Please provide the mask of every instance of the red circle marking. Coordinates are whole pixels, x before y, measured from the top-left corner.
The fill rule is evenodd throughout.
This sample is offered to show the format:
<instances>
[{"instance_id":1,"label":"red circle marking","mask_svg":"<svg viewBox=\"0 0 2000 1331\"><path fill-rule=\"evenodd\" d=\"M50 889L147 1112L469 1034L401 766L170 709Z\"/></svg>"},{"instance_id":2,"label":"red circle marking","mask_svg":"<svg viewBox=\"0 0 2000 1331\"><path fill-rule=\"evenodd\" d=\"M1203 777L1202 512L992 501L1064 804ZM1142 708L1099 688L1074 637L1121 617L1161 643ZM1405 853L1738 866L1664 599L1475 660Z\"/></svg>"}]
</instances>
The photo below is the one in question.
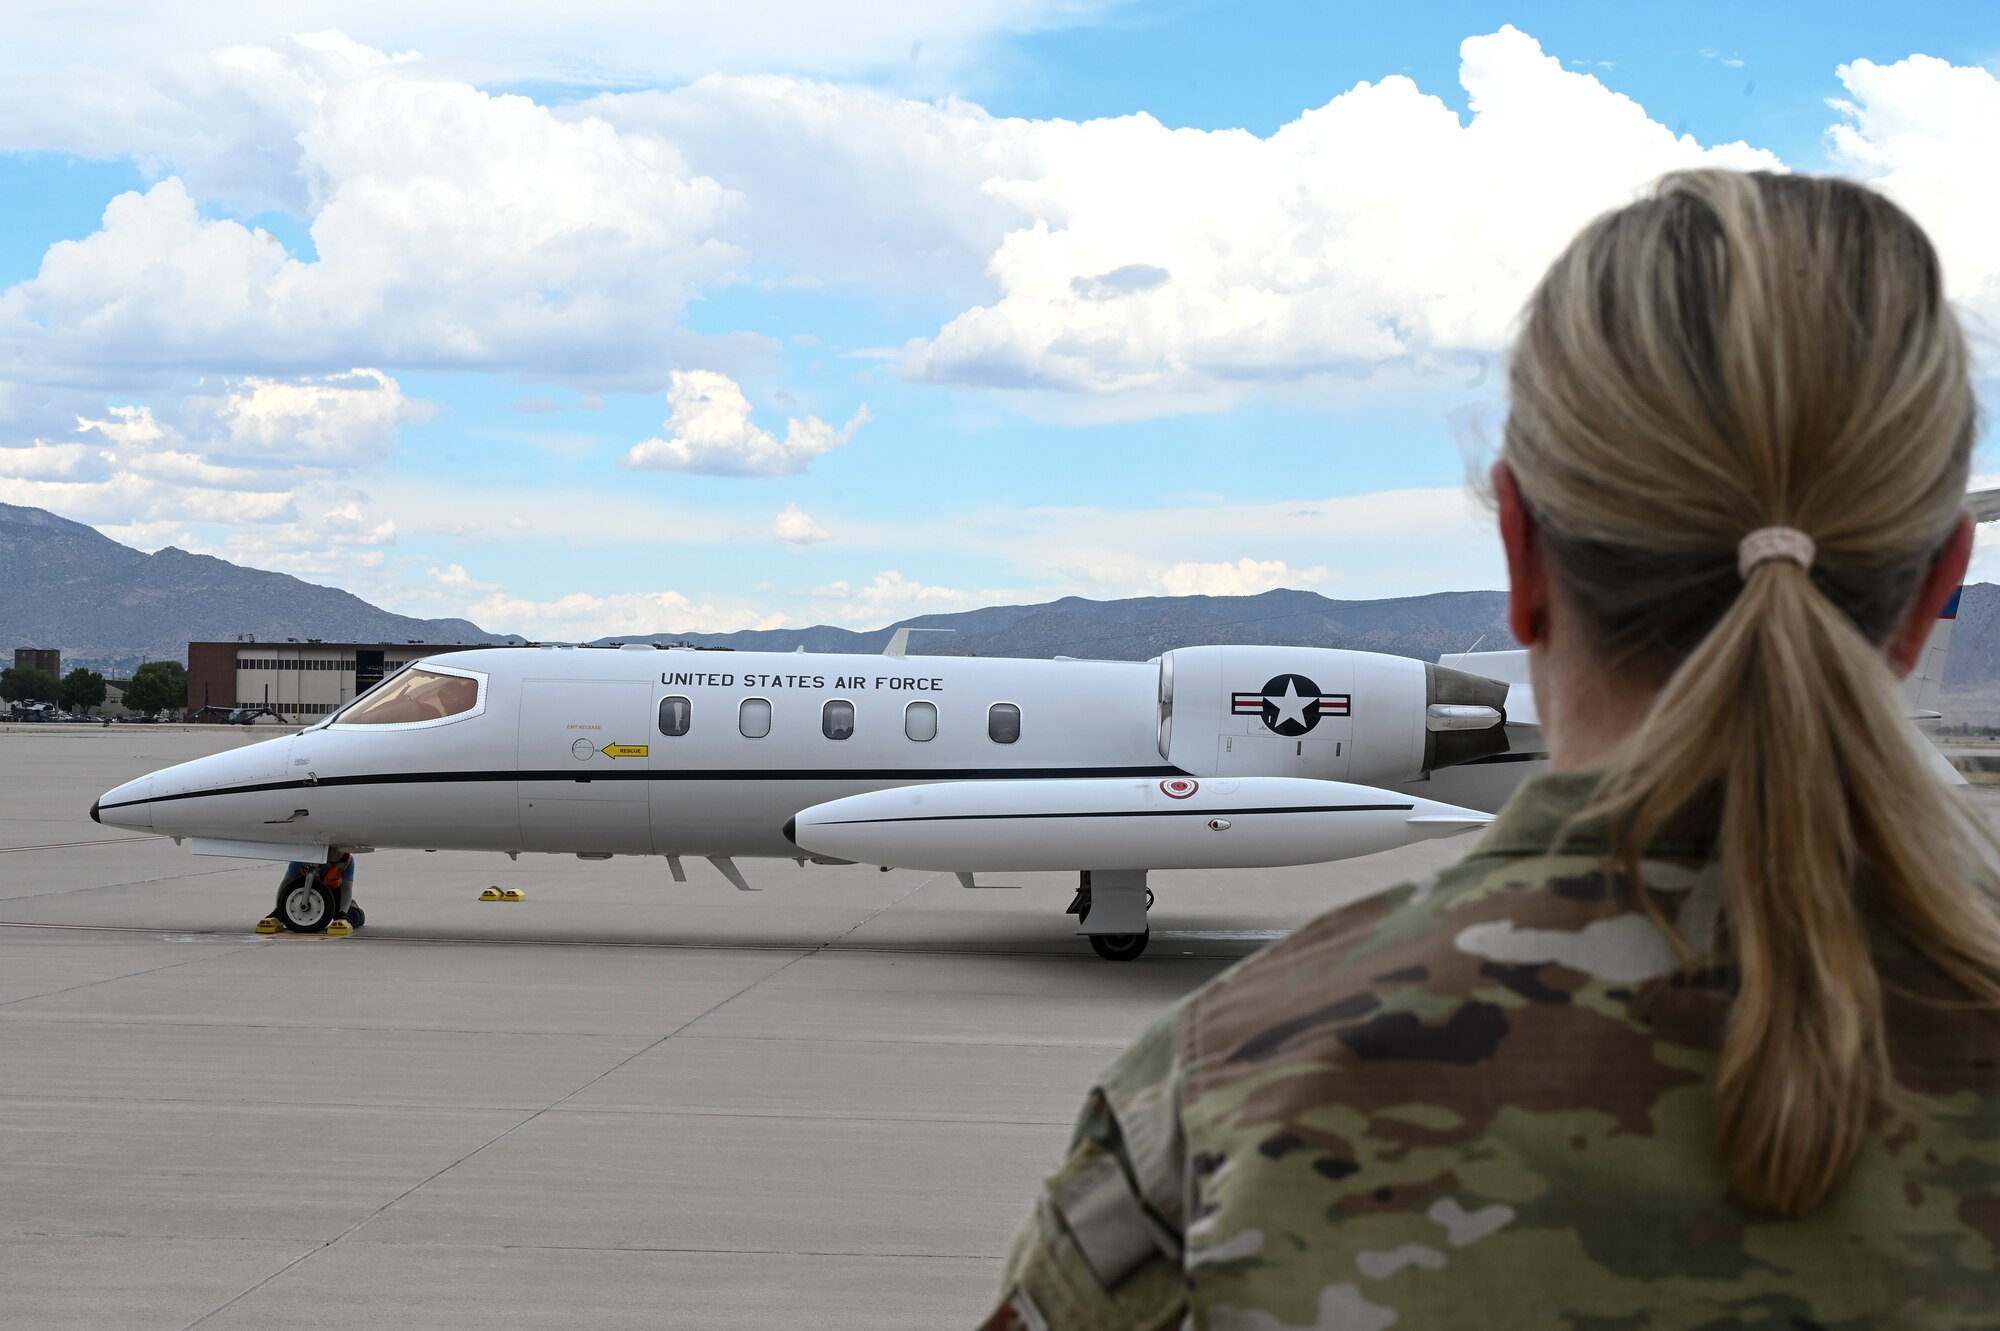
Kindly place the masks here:
<instances>
[{"instance_id":1,"label":"red circle marking","mask_svg":"<svg viewBox=\"0 0 2000 1331\"><path fill-rule=\"evenodd\" d=\"M1197 781L1189 779L1171 779L1160 782L1161 792L1172 799L1186 799L1194 795L1199 789Z\"/></svg>"}]
</instances>

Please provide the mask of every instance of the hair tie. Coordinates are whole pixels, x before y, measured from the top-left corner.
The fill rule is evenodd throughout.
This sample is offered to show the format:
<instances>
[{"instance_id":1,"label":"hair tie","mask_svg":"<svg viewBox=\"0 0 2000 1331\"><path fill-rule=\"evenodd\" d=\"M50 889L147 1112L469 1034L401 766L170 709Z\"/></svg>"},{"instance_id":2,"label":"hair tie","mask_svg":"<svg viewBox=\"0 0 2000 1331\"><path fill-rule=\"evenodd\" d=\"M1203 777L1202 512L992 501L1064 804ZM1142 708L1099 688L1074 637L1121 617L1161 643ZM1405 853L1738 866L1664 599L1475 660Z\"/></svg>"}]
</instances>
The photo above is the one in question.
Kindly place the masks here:
<instances>
[{"instance_id":1,"label":"hair tie","mask_svg":"<svg viewBox=\"0 0 2000 1331\"><path fill-rule=\"evenodd\" d=\"M1754 568L1769 561L1781 559L1791 560L1809 571L1816 555L1816 543L1802 531L1789 527L1771 526L1754 530L1742 539L1738 548L1738 574L1746 579Z\"/></svg>"}]
</instances>

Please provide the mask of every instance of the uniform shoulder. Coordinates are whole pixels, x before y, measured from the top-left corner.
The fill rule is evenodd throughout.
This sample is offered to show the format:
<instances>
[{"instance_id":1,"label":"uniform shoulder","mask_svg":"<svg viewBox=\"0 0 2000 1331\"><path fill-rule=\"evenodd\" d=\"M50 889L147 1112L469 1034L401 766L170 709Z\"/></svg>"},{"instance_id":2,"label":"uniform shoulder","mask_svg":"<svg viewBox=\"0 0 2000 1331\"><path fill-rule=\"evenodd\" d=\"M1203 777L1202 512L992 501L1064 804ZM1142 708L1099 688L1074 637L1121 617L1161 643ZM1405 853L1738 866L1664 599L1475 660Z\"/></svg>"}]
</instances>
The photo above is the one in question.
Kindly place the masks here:
<instances>
[{"instance_id":1,"label":"uniform shoulder","mask_svg":"<svg viewBox=\"0 0 2000 1331\"><path fill-rule=\"evenodd\" d=\"M1455 923L1452 903L1466 894L1480 892L1497 868L1474 857L1425 879L1402 883L1367 898L1325 911L1277 942L1238 963L1176 1006L1174 1016L1184 1037L1196 1037L1211 1049L1249 1021L1265 1026L1291 1018L1335 1022L1364 1012L1369 982L1397 983L1419 978L1411 964L1399 958L1449 940L1445 931ZM1376 963L1389 952L1397 959Z\"/></svg>"},{"instance_id":2,"label":"uniform shoulder","mask_svg":"<svg viewBox=\"0 0 2000 1331\"><path fill-rule=\"evenodd\" d=\"M1596 855L1499 853L1483 848L1437 875L1323 914L1267 950L1243 962L1189 997L1179 1017L1185 1093L1198 1094L1216 1081L1279 1057L1343 1045L1335 1059L1370 1061L1379 1040L1393 1046L1395 1055L1466 1066L1487 1059L1522 1005L1556 1012L1589 994L1617 1006L1682 964L1678 946ZM1647 882L1659 875L1669 916L1693 901L1698 872L1686 862L1647 861ZM1694 1027L1708 1027L1713 996L1706 983L1692 1013ZM1695 1044L1707 1044L1709 1030L1682 1031Z\"/></svg>"}]
</instances>

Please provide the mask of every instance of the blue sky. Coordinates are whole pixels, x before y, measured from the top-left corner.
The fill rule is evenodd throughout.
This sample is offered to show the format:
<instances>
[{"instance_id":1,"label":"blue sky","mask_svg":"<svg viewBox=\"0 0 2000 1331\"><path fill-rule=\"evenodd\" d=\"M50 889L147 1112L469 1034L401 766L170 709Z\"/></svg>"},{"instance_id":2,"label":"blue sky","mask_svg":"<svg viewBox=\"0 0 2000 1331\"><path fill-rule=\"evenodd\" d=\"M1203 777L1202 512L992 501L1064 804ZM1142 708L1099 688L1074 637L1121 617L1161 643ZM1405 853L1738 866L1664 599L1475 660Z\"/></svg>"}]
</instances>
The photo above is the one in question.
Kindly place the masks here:
<instances>
[{"instance_id":1,"label":"blue sky","mask_svg":"<svg viewBox=\"0 0 2000 1331\"><path fill-rule=\"evenodd\" d=\"M1497 385L1510 319L1536 273L1578 224L1665 170L1705 163L1841 171L1873 180L1933 228L1959 302L1984 342L2000 313L2000 15L1986 6L1123 4L1035 0L849 5L763 0L661 13L631 0L580 0L557 17L528 4L248 3L218 0L193 19L164 0L111 0L86 21L37 10L0 60L0 499L50 508L148 550L170 543L347 587L387 607L548 638L890 619L1005 600L1305 588L1356 598L1500 584L1492 534L1461 482L1505 410Z\"/></svg>"}]
</instances>

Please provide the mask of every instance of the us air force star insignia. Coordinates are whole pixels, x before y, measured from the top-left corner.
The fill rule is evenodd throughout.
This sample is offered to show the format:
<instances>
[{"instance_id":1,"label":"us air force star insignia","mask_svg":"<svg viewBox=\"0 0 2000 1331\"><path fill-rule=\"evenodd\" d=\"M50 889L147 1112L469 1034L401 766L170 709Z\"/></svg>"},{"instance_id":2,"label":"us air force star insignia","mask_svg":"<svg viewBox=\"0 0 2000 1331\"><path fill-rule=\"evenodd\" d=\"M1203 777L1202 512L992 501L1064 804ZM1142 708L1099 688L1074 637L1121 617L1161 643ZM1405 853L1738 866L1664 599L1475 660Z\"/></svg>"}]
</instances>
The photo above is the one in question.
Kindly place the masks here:
<instances>
[{"instance_id":1,"label":"us air force star insignia","mask_svg":"<svg viewBox=\"0 0 2000 1331\"><path fill-rule=\"evenodd\" d=\"M1313 730L1322 718L1328 716L1344 717L1350 714L1350 696L1345 694L1323 695L1315 681L1299 674L1286 674L1271 678L1260 692L1240 692L1232 694L1232 714L1240 716L1259 715L1272 732L1287 738L1301 736Z\"/></svg>"},{"instance_id":2,"label":"us air force star insignia","mask_svg":"<svg viewBox=\"0 0 2000 1331\"><path fill-rule=\"evenodd\" d=\"M1301 696L1297 688L1299 681L1296 677L1286 676L1283 680L1283 692L1272 697L1267 689L1265 700L1266 723L1274 730L1284 733L1284 727L1290 725L1298 727L1296 734L1311 729L1318 719L1318 688L1309 684L1310 696Z\"/></svg>"}]
</instances>

